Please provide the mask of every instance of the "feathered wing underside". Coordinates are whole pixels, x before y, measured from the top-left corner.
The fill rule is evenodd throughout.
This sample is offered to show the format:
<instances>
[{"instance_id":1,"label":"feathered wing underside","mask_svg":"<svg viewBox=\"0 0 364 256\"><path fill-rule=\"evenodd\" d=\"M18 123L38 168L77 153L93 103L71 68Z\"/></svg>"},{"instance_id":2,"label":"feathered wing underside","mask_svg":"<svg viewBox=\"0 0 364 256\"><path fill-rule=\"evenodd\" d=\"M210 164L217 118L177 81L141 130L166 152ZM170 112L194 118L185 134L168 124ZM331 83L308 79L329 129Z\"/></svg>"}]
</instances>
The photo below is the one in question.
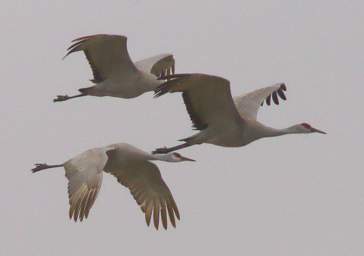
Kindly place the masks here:
<instances>
[{"instance_id":1,"label":"feathered wing underside","mask_svg":"<svg viewBox=\"0 0 364 256\"><path fill-rule=\"evenodd\" d=\"M268 106L271 104L271 98L275 104L279 106L279 98L285 100L286 98L284 91L287 91L285 83L279 83L271 86L256 90L246 94L240 96L234 97L234 102L238 111L240 115L244 118L244 117L256 120L259 109L264 103L264 100Z\"/></svg>"},{"instance_id":2,"label":"feathered wing underside","mask_svg":"<svg viewBox=\"0 0 364 256\"><path fill-rule=\"evenodd\" d=\"M127 48L127 41L126 37L117 35L108 35L100 34L98 35L85 36L72 40L73 44L67 49L68 51L65 57L74 52L80 51L84 51L84 52L92 70L94 78L92 82L99 83L111 77L112 75L124 72L133 72L137 70L128 53Z\"/></svg>"},{"instance_id":3,"label":"feathered wing underside","mask_svg":"<svg viewBox=\"0 0 364 256\"><path fill-rule=\"evenodd\" d=\"M126 164L124 160L120 165L117 160L119 152L116 150L107 153L112 161L105 166L105 171L110 173L116 177L119 183L127 187L142 210L145 214L145 218L148 226L150 225L152 215L155 228L158 230L160 219L164 228L167 229L168 223L168 216L171 223L175 228L176 224L176 218L180 220L180 215L174 199L168 187L162 178L158 167L149 161L131 160Z\"/></svg>"},{"instance_id":4,"label":"feathered wing underside","mask_svg":"<svg viewBox=\"0 0 364 256\"><path fill-rule=\"evenodd\" d=\"M230 90L229 80L219 77L201 74L177 74L165 77L168 81L157 88L155 92L157 97L169 92L182 92L183 99L190 117L193 123L193 127L201 131L211 125L217 126L226 124L227 123L238 123L242 121L233 102Z\"/></svg>"},{"instance_id":5,"label":"feathered wing underside","mask_svg":"<svg viewBox=\"0 0 364 256\"><path fill-rule=\"evenodd\" d=\"M172 54L162 54L155 56L138 61L135 64L138 69L145 72L150 73L154 75L158 78L162 78L169 75L174 74L175 70L175 62L174 58Z\"/></svg>"},{"instance_id":6,"label":"feathered wing underside","mask_svg":"<svg viewBox=\"0 0 364 256\"><path fill-rule=\"evenodd\" d=\"M79 218L80 222L89 215L90 210L94 203L102 183L102 172L107 160L107 156L104 150L98 149L92 149L94 150L89 150L77 156L69 161L65 164L65 174L68 180L68 191L70 208L69 211L69 217L74 219L76 222Z\"/></svg>"}]
</instances>

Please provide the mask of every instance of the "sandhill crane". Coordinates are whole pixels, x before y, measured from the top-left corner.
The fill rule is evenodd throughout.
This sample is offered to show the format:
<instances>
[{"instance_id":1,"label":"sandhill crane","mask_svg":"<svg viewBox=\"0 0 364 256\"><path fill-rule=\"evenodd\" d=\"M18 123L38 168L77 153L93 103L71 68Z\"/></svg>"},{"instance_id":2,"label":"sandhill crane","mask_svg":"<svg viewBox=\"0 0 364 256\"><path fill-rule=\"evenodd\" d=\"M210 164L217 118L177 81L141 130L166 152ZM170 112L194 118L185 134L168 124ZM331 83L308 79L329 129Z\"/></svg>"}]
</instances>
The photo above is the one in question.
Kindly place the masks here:
<instances>
[{"instance_id":1,"label":"sandhill crane","mask_svg":"<svg viewBox=\"0 0 364 256\"><path fill-rule=\"evenodd\" d=\"M58 95L54 102L64 101L69 99L88 95L97 96L110 96L124 98L134 98L146 92L155 90L154 89L163 82L156 79L165 75L174 73L175 63L174 58L172 54L162 54L133 63L127 51L127 37L118 35L110 35L101 34L97 35L85 36L72 40L73 44L67 49L68 51L64 58L73 52L82 51L84 52L93 72L93 79L90 81L96 84L90 87L79 89L80 94L72 96L64 95Z\"/></svg>"},{"instance_id":2,"label":"sandhill crane","mask_svg":"<svg viewBox=\"0 0 364 256\"><path fill-rule=\"evenodd\" d=\"M153 211L154 227L158 229L160 216L164 228L167 229L167 211L171 223L175 228L176 224L175 217L180 220L180 215L176 204L168 187L162 178L158 167L150 161L157 160L171 162L194 161L175 152L167 154L150 154L126 143L121 143L88 150L61 164L52 165L44 164L36 164L31 172L37 172L49 168L64 167L66 176L68 180L68 189L70 209L69 210L69 217L75 221L82 220L87 217L100 189L103 175L103 171L114 175L121 184L129 188L134 198L145 214L145 218L148 226L149 226Z\"/></svg>"},{"instance_id":3,"label":"sandhill crane","mask_svg":"<svg viewBox=\"0 0 364 256\"><path fill-rule=\"evenodd\" d=\"M231 95L229 81L220 77L203 74L176 74L164 77L169 80L157 88L155 96L158 97L168 92L182 92L183 99L190 117L193 123L193 127L201 131L190 137L181 140L185 143L169 148L160 148L154 151L154 153L165 153L197 144L206 143L227 147L239 147L261 138L300 133L320 133L325 134L325 132L319 130L306 123L299 124L283 129L275 129L264 125L256 120L258 110L265 100L269 106L272 98L275 104L279 104L279 98L286 100L284 92L286 88L285 84L279 84L254 91L242 96L233 99Z\"/></svg>"}]
</instances>

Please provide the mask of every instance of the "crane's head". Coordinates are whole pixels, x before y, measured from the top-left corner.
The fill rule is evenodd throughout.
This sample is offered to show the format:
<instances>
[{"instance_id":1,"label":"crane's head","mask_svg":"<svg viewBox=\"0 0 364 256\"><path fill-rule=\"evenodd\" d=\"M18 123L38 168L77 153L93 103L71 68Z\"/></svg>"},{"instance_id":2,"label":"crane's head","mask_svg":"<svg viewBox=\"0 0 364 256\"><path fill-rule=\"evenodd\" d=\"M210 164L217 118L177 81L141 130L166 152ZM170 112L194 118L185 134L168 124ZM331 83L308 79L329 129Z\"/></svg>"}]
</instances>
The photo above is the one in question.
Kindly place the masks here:
<instances>
[{"instance_id":1,"label":"crane's head","mask_svg":"<svg viewBox=\"0 0 364 256\"><path fill-rule=\"evenodd\" d=\"M180 154L176 152L172 152L167 154L170 162L175 162L190 161L194 161L196 160L185 157Z\"/></svg>"},{"instance_id":2,"label":"crane's head","mask_svg":"<svg viewBox=\"0 0 364 256\"><path fill-rule=\"evenodd\" d=\"M310 124L306 123L303 123L296 125L295 128L298 134L299 133L317 133L326 134L326 132L322 131L311 126Z\"/></svg>"}]
</instances>

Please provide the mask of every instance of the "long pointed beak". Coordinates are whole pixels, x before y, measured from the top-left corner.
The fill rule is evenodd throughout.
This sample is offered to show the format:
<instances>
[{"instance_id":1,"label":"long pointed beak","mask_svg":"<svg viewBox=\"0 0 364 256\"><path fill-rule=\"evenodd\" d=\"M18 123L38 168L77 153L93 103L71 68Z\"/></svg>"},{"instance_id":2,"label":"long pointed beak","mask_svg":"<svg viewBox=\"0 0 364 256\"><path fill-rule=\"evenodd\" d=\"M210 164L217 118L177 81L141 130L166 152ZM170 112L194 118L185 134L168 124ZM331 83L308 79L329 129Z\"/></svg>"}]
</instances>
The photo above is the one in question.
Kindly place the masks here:
<instances>
[{"instance_id":1,"label":"long pointed beak","mask_svg":"<svg viewBox=\"0 0 364 256\"><path fill-rule=\"evenodd\" d=\"M327 134L327 133L321 130L314 128L312 128L312 132L314 132L322 134Z\"/></svg>"},{"instance_id":2,"label":"long pointed beak","mask_svg":"<svg viewBox=\"0 0 364 256\"><path fill-rule=\"evenodd\" d=\"M185 161L196 161L196 160L189 158L181 156L181 159Z\"/></svg>"}]
</instances>

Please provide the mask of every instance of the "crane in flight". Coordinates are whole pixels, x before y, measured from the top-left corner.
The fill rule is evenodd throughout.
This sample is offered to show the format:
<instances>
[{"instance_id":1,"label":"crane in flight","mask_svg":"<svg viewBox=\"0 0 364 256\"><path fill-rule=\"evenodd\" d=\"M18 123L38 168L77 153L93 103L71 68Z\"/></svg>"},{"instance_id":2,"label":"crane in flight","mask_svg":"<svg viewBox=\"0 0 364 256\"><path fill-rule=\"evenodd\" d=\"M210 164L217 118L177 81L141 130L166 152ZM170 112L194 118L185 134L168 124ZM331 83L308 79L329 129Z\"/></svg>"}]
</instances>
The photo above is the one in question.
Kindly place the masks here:
<instances>
[{"instance_id":1,"label":"crane in flight","mask_svg":"<svg viewBox=\"0 0 364 256\"><path fill-rule=\"evenodd\" d=\"M174 199L168 187L162 178L159 168L150 161L157 160L171 162L194 161L175 152L167 154L151 154L143 151L127 143L120 143L107 146L88 150L61 164L52 165L44 164L36 164L32 171L34 173L49 168L64 167L67 180L68 178L69 210L69 217L75 221L87 218L90 210L94 203L101 186L103 175L103 171L111 174L117 178L118 182L127 187L142 210L145 214L145 219L149 227L152 214L155 228L158 229L160 218L164 228L167 229L167 211L171 225L176 227L176 222L175 218L180 219L180 215Z\"/></svg>"},{"instance_id":2,"label":"crane in flight","mask_svg":"<svg viewBox=\"0 0 364 256\"><path fill-rule=\"evenodd\" d=\"M286 91L286 85L282 83L257 90L233 99L230 90L230 82L224 78L205 74L175 74L164 77L168 80L156 89L155 97L161 96L167 93L182 92L182 96L188 113L193 123L193 127L200 132L190 137L180 140L185 143L169 148L158 148L152 153L165 153L191 146L196 144L207 143L227 147L238 147L246 145L261 138L279 136L287 134L296 134L319 133L324 134L326 133L313 127L307 123L302 123L283 129L277 129L269 127L257 121L257 114L260 107L265 101L267 105L271 105L271 100L278 105L280 99L287 100L284 91Z\"/></svg>"},{"instance_id":3,"label":"crane in flight","mask_svg":"<svg viewBox=\"0 0 364 256\"><path fill-rule=\"evenodd\" d=\"M73 44L67 49L68 51L64 58L74 52L83 51L92 69L93 77L91 80L94 84L93 86L79 89L79 94L71 96L65 95L58 95L53 102L65 101L70 99L89 95L92 96L108 96L124 98L134 98L146 92L152 91L163 82L157 79L170 74L174 74L175 66L175 61L172 54L162 54L138 61L134 63L131 59L127 50L127 37L119 35L113 35L100 34L96 35L86 36L72 40Z\"/></svg>"}]
</instances>

